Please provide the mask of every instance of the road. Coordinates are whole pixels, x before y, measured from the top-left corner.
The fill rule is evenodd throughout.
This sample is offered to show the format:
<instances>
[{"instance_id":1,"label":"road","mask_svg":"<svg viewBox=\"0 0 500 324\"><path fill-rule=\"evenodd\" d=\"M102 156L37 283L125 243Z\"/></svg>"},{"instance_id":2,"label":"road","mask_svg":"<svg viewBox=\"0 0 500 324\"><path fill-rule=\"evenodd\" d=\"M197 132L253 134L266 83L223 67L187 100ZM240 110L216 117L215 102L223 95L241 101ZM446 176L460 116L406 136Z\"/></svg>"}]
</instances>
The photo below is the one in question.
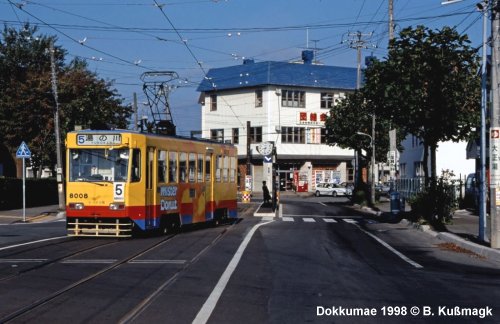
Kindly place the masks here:
<instances>
[{"instance_id":1,"label":"road","mask_svg":"<svg viewBox=\"0 0 500 324\"><path fill-rule=\"evenodd\" d=\"M500 318L500 264L447 246L433 237L398 224L380 223L358 214L347 206L344 198L318 197L298 198L288 197L283 200L280 217L263 219L252 217L247 205L238 222L216 227L192 228L177 234L128 240L62 238L19 246L24 236L24 242L59 236L64 233L64 223L8 225L0 227L0 322L27 323L89 323L236 323L405 323L498 323Z\"/></svg>"}]
</instances>

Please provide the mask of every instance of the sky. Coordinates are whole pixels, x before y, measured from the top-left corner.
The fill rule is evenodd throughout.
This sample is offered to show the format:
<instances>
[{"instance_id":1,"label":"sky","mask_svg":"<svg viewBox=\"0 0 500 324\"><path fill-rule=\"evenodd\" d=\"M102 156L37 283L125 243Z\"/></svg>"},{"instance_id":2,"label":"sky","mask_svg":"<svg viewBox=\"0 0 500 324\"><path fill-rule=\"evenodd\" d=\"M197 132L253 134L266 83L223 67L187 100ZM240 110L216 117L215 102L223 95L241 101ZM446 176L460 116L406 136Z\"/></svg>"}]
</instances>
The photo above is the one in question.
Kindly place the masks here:
<instances>
[{"instance_id":1,"label":"sky","mask_svg":"<svg viewBox=\"0 0 500 324\"><path fill-rule=\"evenodd\" d=\"M111 81L126 104L131 103L136 92L140 116L148 114L149 110L141 76L144 72L161 71L175 71L180 79L171 82L174 88L169 97L171 110L178 135L189 136L191 130L201 130L201 112L197 87L209 69L240 64L246 58L262 61L288 61L300 59L303 49L313 49L319 62L326 65L356 67L356 51L348 46L353 34L361 31L368 48L363 50L363 56L374 55L381 59L387 55L388 33L388 0L171 0L40 0L34 1L0 0L0 23L17 29L25 22L38 26L41 34L58 36L57 44L68 50L67 61L77 57L87 60L90 70L101 78ZM459 33L468 34L474 47L480 47L482 43L482 15L476 8L477 1L465 0L454 4L442 5L442 0L394 0L395 34L407 26L424 25L435 30L447 26L455 27Z\"/></svg>"}]
</instances>

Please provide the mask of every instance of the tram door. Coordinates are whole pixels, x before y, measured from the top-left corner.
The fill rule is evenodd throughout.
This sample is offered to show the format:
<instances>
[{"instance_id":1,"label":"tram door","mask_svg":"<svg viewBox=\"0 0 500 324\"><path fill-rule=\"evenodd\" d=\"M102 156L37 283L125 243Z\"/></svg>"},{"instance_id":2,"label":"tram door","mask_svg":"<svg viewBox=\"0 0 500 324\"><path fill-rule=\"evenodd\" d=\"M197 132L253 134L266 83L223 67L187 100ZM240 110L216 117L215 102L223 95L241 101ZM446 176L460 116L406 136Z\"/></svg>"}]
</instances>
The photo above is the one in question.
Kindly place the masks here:
<instances>
[{"instance_id":1,"label":"tram door","mask_svg":"<svg viewBox=\"0 0 500 324\"><path fill-rule=\"evenodd\" d=\"M154 196L155 192L154 187L154 147L148 147L147 152L146 177L146 195L145 200L146 204L145 217L145 227L148 228L154 226L154 217L155 201Z\"/></svg>"}]
</instances>

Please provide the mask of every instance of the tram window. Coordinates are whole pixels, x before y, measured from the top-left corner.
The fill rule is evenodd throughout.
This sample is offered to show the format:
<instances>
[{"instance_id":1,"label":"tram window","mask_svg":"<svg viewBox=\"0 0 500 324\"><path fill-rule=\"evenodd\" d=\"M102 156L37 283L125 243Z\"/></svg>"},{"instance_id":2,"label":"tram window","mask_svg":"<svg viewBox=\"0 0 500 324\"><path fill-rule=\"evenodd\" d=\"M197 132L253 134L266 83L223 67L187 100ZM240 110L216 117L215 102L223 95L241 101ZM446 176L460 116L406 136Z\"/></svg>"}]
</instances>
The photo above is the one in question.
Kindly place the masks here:
<instances>
[{"instance_id":1,"label":"tram window","mask_svg":"<svg viewBox=\"0 0 500 324\"><path fill-rule=\"evenodd\" d=\"M170 183L174 183L178 182L177 171L177 152L169 152L169 156L168 175L169 175L168 179Z\"/></svg>"},{"instance_id":2,"label":"tram window","mask_svg":"<svg viewBox=\"0 0 500 324\"><path fill-rule=\"evenodd\" d=\"M132 171L131 180L133 182L139 182L141 178L141 156L140 151L139 149L135 149L133 150L132 161L132 166L131 173Z\"/></svg>"},{"instance_id":3,"label":"tram window","mask_svg":"<svg viewBox=\"0 0 500 324\"><path fill-rule=\"evenodd\" d=\"M188 172L189 183L190 182L196 182L196 177L195 179L196 171L196 154L194 153L189 153Z\"/></svg>"},{"instance_id":4,"label":"tram window","mask_svg":"<svg viewBox=\"0 0 500 324\"><path fill-rule=\"evenodd\" d=\"M223 159L223 180L224 182L228 182L228 176L229 162L229 158L228 156L224 156Z\"/></svg>"},{"instance_id":5,"label":"tram window","mask_svg":"<svg viewBox=\"0 0 500 324\"><path fill-rule=\"evenodd\" d=\"M205 158L205 180L206 182L210 182L211 180L211 155L206 155Z\"/></svg>"},{"instance_id":6,"label":"tram window","mask_svg":"<svg viewBox=\"0 0 500 324\"><path fill-rule=\"evenodd\" d=\"M223 164L222 157L220 154L216 159L216 164L215 169L216 175L215 173L216 182L221 182L221 172Z\"/></svg>"},{"instance_id":7,"label":"tram window","mask_svg":"<svg viewBox=\"0 0 500 324\"><path fill-rule=\"evenodd\" d=\"M159 183L163 183L166 182L166 178L167 174L166 175L167 170L166 151L161 151L161 149L158 153L158 181Z\"/></svg>"},{"instance_id":8,"label":"tram window","mask_svg":"<svg viewBox=\"0 0 500 324\"><path fill-rule=\"evenodd\" d=\"M203 167L204 165L203 156L202 154L198 154L198 159L197 164L198 168L197 169L197 178L198 182L203 182Z\"/></svg>"},{"instance_id":9,"label":"tram window","mask_svg":"<svg viewBox=\"0 0 500 324\"><path fill-rule=\"evenodd\" d=\"M236 179L236 176L237 162L235 157L231 157L230 160L230 182L234 183Z\"/></svg>"},{"instance_id":10,"label":"tram window","mask_svg":"<svg viewBox=\"0 0 500 324\"><path fill-rule=\"evenodd\" d=\"M187 154L185 153L179 153L179 182L183 183L187 182Z\"/></svg>"}]
</instances>

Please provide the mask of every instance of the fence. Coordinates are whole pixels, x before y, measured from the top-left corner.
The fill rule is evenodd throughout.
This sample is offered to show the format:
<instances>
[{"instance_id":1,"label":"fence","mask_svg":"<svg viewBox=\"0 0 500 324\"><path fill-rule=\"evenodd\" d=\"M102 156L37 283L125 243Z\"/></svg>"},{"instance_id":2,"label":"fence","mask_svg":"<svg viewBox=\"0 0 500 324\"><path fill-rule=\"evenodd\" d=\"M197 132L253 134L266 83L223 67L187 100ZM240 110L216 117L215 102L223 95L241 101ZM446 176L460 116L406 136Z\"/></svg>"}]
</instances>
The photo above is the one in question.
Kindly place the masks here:
<instances>
[{"instance_id":1,"label":"fence","mask_svg":"<svg viewBox=\"0 0 500 324\"><path fill-rule=\"evenodd\" d=\"M425 189L425 177L418 177L414 178L397 179L395 182L394 190L400 193L401 197L403 197L407 200L415 197L417 194ZM458 200L462 200L464 196L465 190L465 181L460 178L456 179L453 179L449 182L453 183L452 189L451 189L454 199Z\"/></svg>"}]
</instances>

